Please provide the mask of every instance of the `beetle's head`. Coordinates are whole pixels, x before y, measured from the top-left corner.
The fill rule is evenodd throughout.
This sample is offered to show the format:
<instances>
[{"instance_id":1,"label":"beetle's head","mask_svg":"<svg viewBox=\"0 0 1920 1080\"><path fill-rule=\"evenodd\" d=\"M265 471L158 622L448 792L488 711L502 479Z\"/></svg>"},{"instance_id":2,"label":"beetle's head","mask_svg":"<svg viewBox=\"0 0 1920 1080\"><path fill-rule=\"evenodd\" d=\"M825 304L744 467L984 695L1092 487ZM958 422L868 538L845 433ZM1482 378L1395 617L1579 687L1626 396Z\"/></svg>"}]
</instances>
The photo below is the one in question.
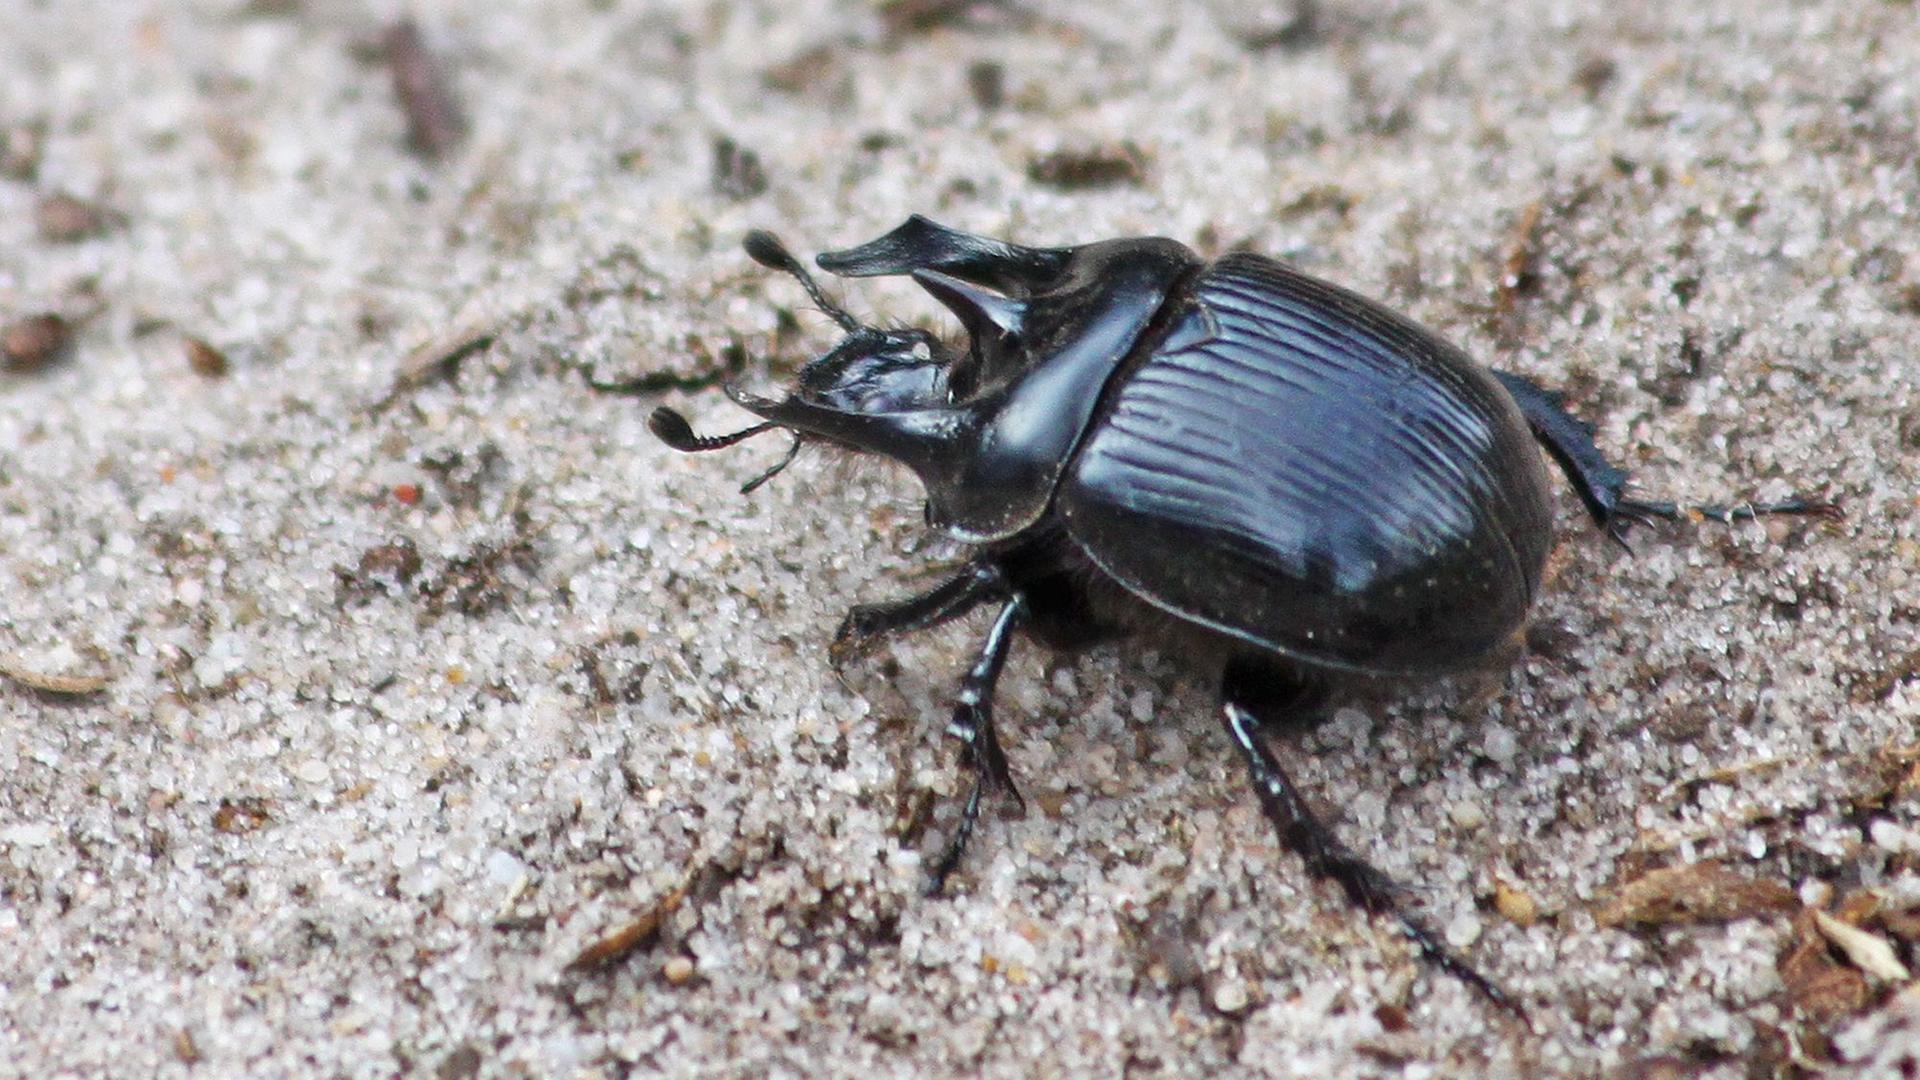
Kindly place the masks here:
<instances>
[{"instance_id":1,"label":"beetle's head","mask_svg":"<svg viewBox=\"0 0 1920 1080\"><path fill-rule=\"evenodd\" d=\"M943 345L930 332L916 328L885 330L859 324L835 348L802 368L792 392L793 399L812 409L838 413L876 414L902 411L947 403L950 360Z\"/></svg>"},{"instance_id":2,"label":"beetle's head","mask_svg":"<svg viewBox=\"0 0 1920 1080\"><path fill-rule=\"evenodd\" d=\"M1174 241L1150 237L1103 241L1066 248L1035 248L952 229L916 215L890 232L862 245L817 256L820 268L843 277L909 276L959 320L966 338L950 344L921 329L886 329L862 323L830 300L795 258L768 233L751 233L744 247L757 262L791 275L846 334L835 347L805 366L780 398L762 397L728 386L727 394L762 421L734 434L703 439L672 409L657 408L649 423L657 437L681 451L712 450L770 430L786 430L798 447L814 441L887 458L912 470L926 489L928 522L971 541L1007 537L1041 518L1114 373L1137 352L1154 319L1202 264L1194 253ZM746 486L756 487L791 462L793 453Z\"/></svg>"},{"instance_id":3,"label":"beetle's head","mask_svg":"<svg viewBox=\"0 0 1920 1080\"><path fill-rule=\"evenodd\" d=\"M725 390L736 403L762 417L763 422L726 436L697 436L682 415L666 406L656 409L648 423L654 434L676 450L691 452L721 449L770 430L783 429L795 435L794 452L808 440L894 457L913 465L913 447L925 446L925 422L953 406L951 377L960 358L930 331L914 327L887 329L862 323L830 299L793 255L771 234L757 230L746 237L745 249L758 263L791 275L803 286L817 307L847 333L833 349L804 366L783 399L764 398L730 385ZM786 467L795 455L791 454L745 486L749 492Z\"/></svg>"}]
</instances>

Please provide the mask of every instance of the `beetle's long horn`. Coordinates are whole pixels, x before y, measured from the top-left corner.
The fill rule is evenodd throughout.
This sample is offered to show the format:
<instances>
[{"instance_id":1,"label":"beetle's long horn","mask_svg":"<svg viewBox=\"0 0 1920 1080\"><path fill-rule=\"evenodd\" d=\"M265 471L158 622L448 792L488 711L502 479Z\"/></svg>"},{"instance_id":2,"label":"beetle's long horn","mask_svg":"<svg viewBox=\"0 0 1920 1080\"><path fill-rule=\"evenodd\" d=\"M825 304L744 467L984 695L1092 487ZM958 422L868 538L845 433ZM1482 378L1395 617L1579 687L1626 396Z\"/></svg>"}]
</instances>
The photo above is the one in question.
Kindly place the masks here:
<instances>
[{"instance_id":1,"label":"beetle's long horn","mask_svg":"<svg viewBox=\"0 0 1920 1080\"><path fill-rule=\"evenodd\" d=\"M955 277L935 270L919 269L912 272L914 280L958 317L974 341L1019 333L1027 316L1029 307L1027 302L992 292Z\"/></svg>"},{"instance_id":2,"label":"beetle's long horn","mask_svg":"<svg viewBox=\"0 0 1920 1080\"><path fill-rule=\"evenodd\" d=\"M1071 249L1028 247L949 228L917 214L885 236L855 247L821 254L815 259L820 267L838 275L859 277L903 274L919 269L936 269L1016 295L1030 295L1057 277L1074 255Z\"/></svg>"},{"instance_id":3,"label":"beetle's long horn","mask_svg":"<svg viewBox=\"0 0 1920 1080\"><path fill-rule=\"evenodd\" d=\"M661 405L649 415L648 425L651 432L672 449L682 452L701 452L723 449L781 426L771 421L763 422L742 430L719 436L700 436L694 432L684 415L673 409Z\"/></svg>"},{"instance_id":4,"label":"beetle's long horn","mask_svg":"<svg viewBox=\"0 0 1920 1080\"><path fill-rule=\"evenodd\" d=\"M752 230L745 237L743 247L750 258L765 267L787 273L798 281L818 308L844 330L850 333L860 328L862 324L827 296L807 270L776 236L766 230Z\"/></svg>"}]
</instances>

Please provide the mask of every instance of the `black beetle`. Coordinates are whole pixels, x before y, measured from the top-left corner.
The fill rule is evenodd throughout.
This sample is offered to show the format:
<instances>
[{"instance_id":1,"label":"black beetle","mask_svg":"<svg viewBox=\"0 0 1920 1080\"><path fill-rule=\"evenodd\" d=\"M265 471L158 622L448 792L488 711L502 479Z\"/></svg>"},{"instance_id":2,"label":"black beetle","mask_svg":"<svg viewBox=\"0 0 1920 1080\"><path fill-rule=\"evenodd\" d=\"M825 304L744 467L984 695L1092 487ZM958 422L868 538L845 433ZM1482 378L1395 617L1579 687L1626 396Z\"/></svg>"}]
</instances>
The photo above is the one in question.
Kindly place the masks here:
<instances>
[{"instance_id":1,"label":"black beetle","mask_svg":"<svg viewBox=\"0 0 1920 1080\"><path fill-rule=\"evenodd\" d=\"M1553 511L1537 439L1555 459L1600 527L1619 541L1630 523L1683 515L1677 504L1625 498L1626 474L1610 464L1557 396L1521 376L1484 369L1434 333L1368 299L1253 253L1208 262L1167 238L1118 239L1069 248L1033 248L964 233L916 216L879 240L817 257L820 267L841 276L909 275L962 321L968 340L952 345L921 329L865 326L834 304L776 238L756 231L744 245L755 261L793 275L847 337L804 368L784 400L726 391L764 422L725 437L701 437L671 408L653 412L650 429L678 451L714 450L772 429L908 465L925 485L927 522L973 547L961 572L917 596L852 608L832 642L835 665L887 635L933 627L991 602L1000 610L960 687L949 728L975 777L951 844L931 877L934 892L959 863L988 787L1017 796L993 723L992 698L1015 629L1059 650L1135 633L1193 650L1218 667L1222 719L1283 842L1366 911L1391 915L1426 958L1510 1009L1514 1004L1399 904L1399 889L1316 819L1259 735L1262 728L1295 732L1325 716L1333 694L1363 683L1457 673L1497 654L1522 629L1549 555ZM1798 501L1692 510L1725 520L1765 513L1831 513L1829 504ZM791 462L792 451L748 490Z\"/></svg>"}]
</instances>

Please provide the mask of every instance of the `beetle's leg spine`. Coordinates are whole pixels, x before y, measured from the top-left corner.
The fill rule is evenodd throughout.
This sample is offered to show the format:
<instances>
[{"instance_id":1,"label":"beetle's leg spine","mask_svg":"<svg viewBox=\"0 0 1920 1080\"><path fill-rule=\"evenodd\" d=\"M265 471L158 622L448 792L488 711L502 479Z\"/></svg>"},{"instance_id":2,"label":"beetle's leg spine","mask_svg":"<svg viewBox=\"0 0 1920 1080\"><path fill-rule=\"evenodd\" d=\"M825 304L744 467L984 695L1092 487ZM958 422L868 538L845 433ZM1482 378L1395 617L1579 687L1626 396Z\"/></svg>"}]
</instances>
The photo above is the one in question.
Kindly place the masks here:
<instances>
[{"instance_id":1,"label":"beetle's leg spine","mask_svg":"<svg viewBox=\"0 0 1920 1080\"><path fill-rule=\"evenodd\" d=\"M1024 809L1024 803L1013 783L1005 753L998 740L993 714L993 696L1008 656L1013 632L1027 616L1026 598L1015 593L1005 604L993 623L973 665L962 678L947 733L962 741L962 761L974 774L973 783L954 834L943 857L931 875L927 895L937 895L962 858L977 824L983 790L993 788L1009 793Z\"/></svg>"},{"instance_id":2,"label":"beetle's leg spine","mask_svg":"<svg viewBox=\"0 0 1920 1080\"><path fill-rule=\"evenodd\" d=\"M1564 409L1561 396L1522 376L1494 369L1492 373L1508 392L1527 421L1537 440L1543 445L1578 494L1596 525L1613 533L1611 523L1615 520L1628 474L1609 463L1593 439L1593 428Z\"/></svg>"}]
</instances>

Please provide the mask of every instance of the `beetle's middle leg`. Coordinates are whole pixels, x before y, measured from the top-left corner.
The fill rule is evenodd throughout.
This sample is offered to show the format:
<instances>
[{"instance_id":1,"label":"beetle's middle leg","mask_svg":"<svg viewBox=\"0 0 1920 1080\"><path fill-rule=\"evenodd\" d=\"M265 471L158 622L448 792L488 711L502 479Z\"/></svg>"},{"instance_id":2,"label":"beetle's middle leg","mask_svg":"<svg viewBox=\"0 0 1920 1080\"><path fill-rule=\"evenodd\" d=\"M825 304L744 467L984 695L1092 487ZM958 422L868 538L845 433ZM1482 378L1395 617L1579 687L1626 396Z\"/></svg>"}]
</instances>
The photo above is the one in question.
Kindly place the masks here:
<instances>
[{"instance_id":1,"label":"beetle's middle leg","mask_svg":"<svg viewBox=\"0 0 1920 1080\"><path fill-rule=\"evenodd\" d=\"M1009 596L1012 589L998 561L982 558L967 564L954 576L921 593L893 601L854 606L841 623L829 648L829 658L836 671L886 637L931 628L959 618L982 604Z\"/></svg>"},{"instance_id":2,"label":"beetle's middle leg","mask_svg":"<svg viewBox=\"0 0 1920 1080\"><path fill-rule=\"evenodd\" d=\"M1390 915L1427 961L1467 983L1497 1005L1519 1014L1518 1004L1452 950L1425 923L1403 909L1400 902L1405 890L1341 841L1310 809L1262 738L1262 726L1296 730L1314 724L1324 713L1329 693L1308 675L1291 673L1267 662L1236 660L1229 662L1220 687L1225 730L1242 754L1266 816L1274 824L1284 845L1302 858L1311 874L1337 882L1353 904L1372 914Z\"/></svg>"},{"instance_id":3,"label":"beetle's middle leg","mask_svg":"<svg viewBox=\"0 0 1920 1080\"><path fill-rule=\"evenodd\" d=\"M1002 606L972 666L962 678L947 732L962 742L962 762L973 771L973 783L954 834L943 857L932 873L928 889L929 895L938 894L959 864L977 824L983 792L990 787L1010 794L1024 809L1024 802L1013 783L1005 753L999 742L993 716L993 697L1006 662L1013 633L1028 615L1026 597L1016 593Z\"/></svg>"},{"instance_id":4,"label":"beetle's middle leg","mask_svg":"<svg viewBox=\"0 0 1920 1080\"><path fill-rule=\"evenodd\" d=\"M1494 374L1518 405L1534 433L1577 492L1596 525L1624 547L1626 530L1635 523L1648 523L1657 518L1676 520L1692 513L1725 522L1773 514L1833 516L1838 512L1834 504L1798 498L1775 503L1749 503L1732 506L1702 505L1685 506L1669 501L1646 501L1627 498L1624 494L1628 473L1610 463L1593 440L1593 428L1565 410L1562 396L1524 377L1497 369Z\"/></svg>"}]
</instances>

